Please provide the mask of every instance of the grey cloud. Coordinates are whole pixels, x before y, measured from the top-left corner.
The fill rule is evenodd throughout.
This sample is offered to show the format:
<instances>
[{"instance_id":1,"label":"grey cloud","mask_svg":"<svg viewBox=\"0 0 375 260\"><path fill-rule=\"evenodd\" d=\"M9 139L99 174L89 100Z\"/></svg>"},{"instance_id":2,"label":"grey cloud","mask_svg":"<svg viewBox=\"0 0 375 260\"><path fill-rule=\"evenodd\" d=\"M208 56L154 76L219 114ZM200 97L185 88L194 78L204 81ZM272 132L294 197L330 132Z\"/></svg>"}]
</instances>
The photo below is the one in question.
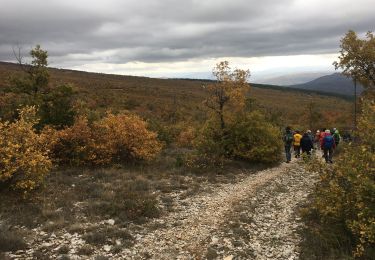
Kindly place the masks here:
<instances>
[{"instance_id":1,"label":"grey cloud","mask_svg":"<svg viewBox=\"0 0 375 260\"><path fill-rule=\"evenodd\" d=\"M50 61L54 64L80 64L100 62L111 63L124 63L132 61L157 62L180 61L195 58L213 58L227 56L245 57L279 55L326 53L337 51L340 37L350 28L362 32L374 29L375 21L373 17L374 7L371 0L358 0L355 7L351 7L352 1L346 0L340 1L340 5L327 4L327 1L264 0L260 2L255 0L188 0L184 1L166 0L118 0L96 1L53 0L49 1L35 0L0 0L0 60L12 60L12 45L20 44L28 48L39 43L50 52Z\"/></svg>"}]
</instances>

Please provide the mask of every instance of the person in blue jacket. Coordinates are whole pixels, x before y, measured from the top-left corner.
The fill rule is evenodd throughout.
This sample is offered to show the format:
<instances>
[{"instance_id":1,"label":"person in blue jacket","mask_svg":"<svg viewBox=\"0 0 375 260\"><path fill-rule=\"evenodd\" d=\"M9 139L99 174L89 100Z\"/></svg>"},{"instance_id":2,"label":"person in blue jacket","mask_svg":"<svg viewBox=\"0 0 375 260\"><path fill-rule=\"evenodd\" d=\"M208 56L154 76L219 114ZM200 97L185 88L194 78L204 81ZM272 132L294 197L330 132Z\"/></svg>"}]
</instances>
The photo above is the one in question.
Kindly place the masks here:
<instances>
[{"instance_id":1,"label":"person in blue jacket","mask_svg":"<svg viewBox=\"0 0 375 260\"><path fill-rule=\"evenodd\" d=\"M333 152L336 146L335 141L333 136L331 135L330 130L325 130L325 135L322 140L321 147L324 153L324 157L326 162L333 163L332 159L333 157Z\"/></svg>"}]
</instances>

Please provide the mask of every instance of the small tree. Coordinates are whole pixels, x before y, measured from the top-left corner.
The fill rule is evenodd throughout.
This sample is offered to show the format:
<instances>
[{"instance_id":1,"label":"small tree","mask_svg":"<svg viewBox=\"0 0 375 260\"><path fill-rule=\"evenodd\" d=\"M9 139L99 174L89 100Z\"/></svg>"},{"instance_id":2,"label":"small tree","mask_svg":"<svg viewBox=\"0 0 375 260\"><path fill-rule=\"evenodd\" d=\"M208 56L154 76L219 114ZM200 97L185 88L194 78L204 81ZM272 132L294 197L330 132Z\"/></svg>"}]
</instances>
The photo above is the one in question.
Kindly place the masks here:
<instances>
[{"instance_id":1,"label":"small tree","mask_svg":"<svg viewBox=\"0 0 375 260\"><path fill-rule=\"evenodd\" d=\"M48 124L53 125L58 128L73 124L75 114L73 108L73 88L69 85L49 86L49 79L50 77L47 66L48 53L41 48L39 44L29 52L32 58L31 64L27 64L23 62L23 58L20 53L20 49L18 49L18 53L14 52L17 60L24 74L13 76L12 81L12 87L10 91L18 94L18 100L13 102L17 102L21 105L35 105L39 107L38 112L38 116L41 118L36 128L42 128L43 126Z\"/></svg>"},{"instance_id":2,"label":"small tree","mask_svg":"<svg viewBox=\"0 0 375 260\"><path fill-rule=\"evenodd\" d=\"M249 88L249 84L247 82L248 77L249 79L250 74L249 70L236 69L232 71L230 67L228 61L223 61L218 63L213 70L213 74L216 78L216 83L208 85L207 88L209 95L205 101L205 105L216 113L220 121L221 130L225 128L226 120L225 116L227 108L231 107L233 111L240 110L244 107L245 103L246 93Z\"/></svg>"},{"instance_id":3,"label":"small tree","mask_svg":"<svg viewBox=\"0 0 375 260\"><path fill-rule=\"evenodd\" d=\"M366 39L359 39L354 31L349 31L341 41L341 45L340 56L338 57L339 61L335 61L333 64L336 69L342 69L344 74L356 80L362 84L366 90L371 91L371 92L375 91L375 41L374 36L372 32L368 32L366 35Z\"/></svg>"},{"instance_id":4,"label":"small tree","mask_svg":"<svg viewBox=\"0 0 375 260\"><path fill-rule=\"evenodd\" d=\"M204 167L208 164L222 164L225 159L238 159L245 160L249 162L255 162L272 163L280 159L281 140L278 128L274 126L274 122L271 123L269 119L258 111L253 110L255 109L254 101L249 99L246 94L249 88L247 80L250 75L249 70L231 69L227 60L217 64L213 70L213 74L217 80L215 83L208 86L208 96L204 103L214 112L213 116L209 117L204 126L199 130L194 143L197 149L199 156L195 163L188 163L192 165L196 164L199 167Z\"/></svg>"},{"instance_id":5,"label":"small tree","mask_svg":"<svg viewBox=\"0 0 375 260\"><path fill-rule=\"evenodd\" d=\"M45 91L48 86L49 78L49 74L47 68L48 63L47 61L48 55L47 51L41 49L40 45L36 45L36 47L29 52L32 58L31 64L25 64L19 50L17 54L14 52L17 60L25 74L23 77L17 76L12 79L13 85L13 91L26 94L31 96L35 99L37 99L37 95L41 93L39 92Z\"/></svg>"}]
</instances>

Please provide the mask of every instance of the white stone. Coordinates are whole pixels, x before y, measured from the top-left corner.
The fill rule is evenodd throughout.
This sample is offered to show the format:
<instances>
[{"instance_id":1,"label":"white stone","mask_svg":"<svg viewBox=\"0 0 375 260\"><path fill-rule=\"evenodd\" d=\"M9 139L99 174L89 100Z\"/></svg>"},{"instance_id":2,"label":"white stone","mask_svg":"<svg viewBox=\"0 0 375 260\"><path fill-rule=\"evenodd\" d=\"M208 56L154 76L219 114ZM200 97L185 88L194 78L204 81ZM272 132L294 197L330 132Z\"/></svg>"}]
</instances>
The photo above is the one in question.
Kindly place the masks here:
<instances>
[{"instance_id":1,"label":"white stone","mask_svg":"<svg viewBox=\"0 0 375 260\"><path fill-rule=\"evenodd\" d=\"M214 245L218 243L219 241L220 240L216 237L212 237L211 242L212 245Z\"/></svg>"},{"instance_id":2,"label":"white stone","mask_svg":"<svg viewBox=\"0 0 375 260\"><path fill-rule=\"evenodd\" d=\"M108 221L107 219L107 224L112 225L116 224L115 223L115 220L113 219L109 219Z\"/></svg>"},{"instance_id":3,"label":"white stone","mask_svg":"<svg viewBox=\"0 0 375 260\"><path fill-rule=\"evenodd\" d=\"M111 250L112 246L110 245L104 245L104 248L103 246L104 251L109 252Z\"/></svg>"}]
</instances>

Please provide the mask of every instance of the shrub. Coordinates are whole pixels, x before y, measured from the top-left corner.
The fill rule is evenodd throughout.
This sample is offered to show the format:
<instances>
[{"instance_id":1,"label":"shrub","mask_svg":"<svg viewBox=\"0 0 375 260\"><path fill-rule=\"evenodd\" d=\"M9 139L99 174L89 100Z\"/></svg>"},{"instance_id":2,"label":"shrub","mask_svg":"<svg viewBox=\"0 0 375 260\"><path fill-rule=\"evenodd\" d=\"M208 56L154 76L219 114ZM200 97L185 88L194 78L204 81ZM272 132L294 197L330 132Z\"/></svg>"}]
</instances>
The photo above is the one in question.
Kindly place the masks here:
<instances>
[{"instance_id":1,"label":"shrub","mask_svg":"<svg viewBox=\"0 0 375 260\"><path fill-rule=\"evenodd\" d=\"M51 161L48 156L48 151L46 147L46 140L43 135L37 134L33 128L38 122L36 118L36 111L35 107L26 107L20 110L20 118L13 123L5 122L4 123L0 122L0 181L10 181L15 188L23 190L26 192L32 190L40 184L49 172L52 166Z\"/></svg>"},{"instance_id":2,"label":"shrub","mask_svg":"<svg viewBox=\"0 0 375 260\"><path fill-rule=\"evenodd\" d=\"M93 152L91 149L93 141L94 143L92 130L88 123L88 119L81 117L77 118L73 125L70 127L60 131L55 131L50 128L45 128L42 133L47 136L49 135L53 141L49 143L50 147L52 156L58 163L62 164L66 164L81 165L87 163L92 158L91 153Z\"/></svg>"},{"instance_id":3,"label":"shrub","mask_svg":"<svg viewBox=\"0 0 375 260\"><path fill-rule=\"evenodd\" d=\"M240 159L251 162L270 163L276 162L280 160L281 150L282 144L279 129L266 120L266 118L259 112L253 112L239 116L224 129L218 127L220 123L216 121L208 121L202 129L196 143L199 152L203 157L230 158Z\"/></svg>"},{"instance_id":4,"label":"shrub","mask_svg":"<svg viewBox=\"0 0 375 260\"><path fill-rule=\"evenodd\" d=\"M129 114L117 114L119 115L108 114L106 117L90 125L86 118L78 118L72 127L56 132L56 142L52 144L52 149L54 157L61 163L68 163L78 165L90 164L93 165L105 165L114 162L127 162L133 160L151 160L162 150L162 144L157 139L157 134L148 130L146 122L137 116Z\"/></svg>"},{"instance_id":5,"label":"shrub","mask_svg":"<svg viewBox=\"0 0 375 260\"><path fill-rule=\"evenodd\" d=\"M73 88L69 85L60 85L50 89L47 93L43 94L41 98L39 110L40 121L38 125L39 129L46 125L52 125L57 128L61 129L65 126L71 126L74 122L75 112L73 108Z\"/></svg>"},{"instance_id":6,"label":"shrub","mask_svg":"<svg viewBox=\"0 0 375 260\"><path fill-rule=\"evenodd\" d=\"M154 119L150 120L148 120L148 128L153 132L157 133L158 140L166 144L167 145L169 145L174 142L175 136L176 135L175 132L176 132L175 127L166 125L159 121Z\"/></svg>"},{"instance_id":7,"label":"shrub","mask_svg":"<svg viewBox=\"0 0 375 260\"><path fill-rule=\"evenodd\" d=\"M227 139L227 148L233 157L252 162L271 163L278 162L280 159L282 146L281 135L279 129L267 120L264 115L256 111L251 113L242 115L243 116L238 117L230 128Z\"/></svg>"},{"instance_id":8,"label":"shrub","mask_svg":"<svg viewBox=\"0 0 375 260\"><path fill-rule=\"evenodd\" d=\"M103 161L106 162L106 157L110 157L114 160L118 161L141 160L152 160L161 151L162 145L157 139L157 134L148 130L146 122L136 115L128 114L119 114L117 115L109 114L104 118L95 124L94 125L94 131L95 140L94 151L98 151L97 156L97 162L100 163L102 159L100 157L104 152Z\"/></svg>"},{"instance_id":9,"label":"shrub","mask_svg":"<svg viewBox=\"0 0 375 260\"><path fill-rule=\"evenodd\" d=\"M187 126L180 132L177 138L176 142L179 147L183 147L190 148L193 146L193 142L196 136L196 130L195 128L191 126Z\"/></svg>"},{"instance_id":10,"label":"shrub","mask_svg":"<svg viewBox=\"0 0 375 260\"><path fill-rule=\"evenodd\" d=\"M197 138L194 143L198 151L198 153L204 157L215 157L219 158L222 157L226 157L228 153L225 148L225 131L220 126L220 122L215 119L211 119L206 122L200 130Z\"/></svg>"},{"instance_id":11,"label":"shrub","mask_svg":"<svg viewBox=\"0 0 375 260\"><path fill-rule=\"evenodd\" d=\"M348 233L348 236L353 237L354 255L373 258L375 254L371 249L375 247L375 203L374 199L375 195L375 141L374 137L375 119L375 105L369 102L365 102L363 108L363 113L359 123L358 132L360 143L354 144L350 144L342 151L341 155L332 167L328 167L324 164L317 161L310 165L310 169L317 171L320 175L320 181L316 188L315 199L311 209L317 211L322 223L322 224L341 223L344 228Z\"/></svg>"}]
</instances>

